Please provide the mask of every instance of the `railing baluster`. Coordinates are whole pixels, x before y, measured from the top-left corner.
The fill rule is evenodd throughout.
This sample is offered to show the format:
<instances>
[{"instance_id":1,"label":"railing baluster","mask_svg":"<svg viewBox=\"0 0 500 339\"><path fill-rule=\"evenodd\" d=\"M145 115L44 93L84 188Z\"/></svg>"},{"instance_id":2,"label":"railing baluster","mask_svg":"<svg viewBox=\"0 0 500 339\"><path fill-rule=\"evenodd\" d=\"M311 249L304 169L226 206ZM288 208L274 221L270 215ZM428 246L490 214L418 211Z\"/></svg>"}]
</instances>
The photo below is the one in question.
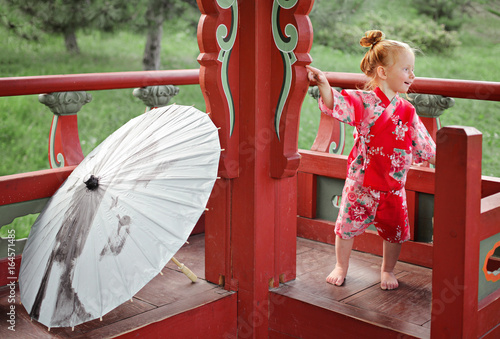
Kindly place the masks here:
<instances>
[{"instance_id":1,"label":"railing baluster","mask_svg":"<svg viewBox=\"0 0 500 339\"><path fill-rule=\"evenodd\" d=\"M78 127L77 114L83 105L90 102L92 98L90 94L84 91L78 91L74 92L57 92L39 95L39 101L48 107L54 114L50 132L48 156L51 168L56 168L79 164L84 158L79 138Z\"/></svg>"}]
</instances>

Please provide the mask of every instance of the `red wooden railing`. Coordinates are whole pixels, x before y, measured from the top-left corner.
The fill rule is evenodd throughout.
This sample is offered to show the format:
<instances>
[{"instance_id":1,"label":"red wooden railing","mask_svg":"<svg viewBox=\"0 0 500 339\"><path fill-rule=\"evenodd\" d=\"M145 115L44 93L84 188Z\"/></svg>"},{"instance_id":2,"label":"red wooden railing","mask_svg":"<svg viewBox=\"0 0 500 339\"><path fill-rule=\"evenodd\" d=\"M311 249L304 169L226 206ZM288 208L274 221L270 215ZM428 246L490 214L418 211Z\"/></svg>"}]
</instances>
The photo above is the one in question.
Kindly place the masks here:
<instances>
[{"instance_id":1,"label":"red wooden railing","mask_svg":"<svg viewBox=\"0 0 500 339\"><path fill-rule=\"evenodd\" d=\"M467 129L452 129L446 128L437 136L438 152L437 170L415 167L408 173L407 190L410 194L427 193L436 195L434 244L409 242L403 246L402 260L433 268L433 306L432 335L437 337L456 337L479 336L488 332L492 337L499 333L500 288L480 300L478 296L479 248L480 241L500 235L500 179L480 177L481 152L480 135ZM0 96L26 95L60 91L102 90L139 87L165 84L186 85L199 84L199 70L180 70L176 71L151 71L7 78L0 79ZM346 179L346 157L323 152L300 150L301 160L298 176L298 235L331 243L333 222L315 219L315 180L317 176ZM64 168L24 173L0 177L0 206L50 197L71 172L74 166ZM500 83L471 81L418 78L412 88L415 92L445 95L460 98L500 101ZM360 74L337 73L326 73L331 85L346 88L354 88L366 79ZM378 254L382 253L379 238L372 232L368 232L356 241L356 249ZM8 283L7 265L5 259L0 268L0 286ZM456 288L456 298L449 297L450 281ZM17 270L20 263L17 256ZM408 207L415 209L418 205ZM457 326L448 324L464 324Z\"/></svg>"}]
</instances>

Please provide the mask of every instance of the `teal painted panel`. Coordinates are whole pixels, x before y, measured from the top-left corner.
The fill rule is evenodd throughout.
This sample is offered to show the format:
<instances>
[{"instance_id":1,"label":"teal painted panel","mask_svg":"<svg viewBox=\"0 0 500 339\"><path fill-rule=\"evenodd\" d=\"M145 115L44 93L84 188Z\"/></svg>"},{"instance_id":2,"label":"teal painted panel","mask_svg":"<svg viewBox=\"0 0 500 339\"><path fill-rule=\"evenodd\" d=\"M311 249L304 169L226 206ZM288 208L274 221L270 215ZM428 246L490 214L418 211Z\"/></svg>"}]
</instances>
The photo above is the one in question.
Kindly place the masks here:
<instances>
[{"instance_id":1,"label":"teal painted panel","mask_svg":"<svg viewBox=\"0 0 500 339\"><path fill-rule=\"evenodd\" d=\"M50 198L42 198L44 199L39 199L17 203L0 206L0 227L10 224L15 218L27 215L41 212Z\"/></svg>"},{"instance_id":2,"label":"teal painted panel","mask_svg":"<svg viewBox=\"0 0 500 339\"><path fill-rule=\"evenodd\" d=\"M317 176L317 193L316 214L317 218L335 222L337 219L342 191L345 181L340 179ZM434 205L434 195L429 194L419 193L418 195L419 203L418 201L419 207L417 218L417 222L418 226L416 234L416 241L431 243L433 239L433 227ZM371 225L367 228L374 231L377 231L374 225Z\"/></svg>"},{"instance_id":3,"label":"teal painted panel","mask_svg":"<svg viewBox=\"0 0 500 339\"><path fill-rule=\"evenodd\" d=\"M415 233L415 240L421 242L431 243L433 240L433 227L434 205L434 195L422 193L418 193L418 203L417 224L418 226Z\"/></svg>"},{"instance_id":4,"label":"teal painted panel","mask_svg":"<svg viewBox=\"0 0 500 339\"><path fill-rule=\"evenodd\" d=\"M329 177L317 176L317 193L316 214L317 218L327 220L334 222L336 221L338 215L340 203L340 199L345 181L340 179L328 178Z\"/></svg>"},{"instance_id":5,"label":"teal painted panel","mask_svg":"<svg viewBox=\"0 0 500 339\"><path fill-rule=\"evenodd\" d=\"M500 246L500 233L499 233L480 242L479 274L478 299L479 301L493 292L500 289L500 280L495 281L487 281L486 274L483 270L488 252L492 250L496 246ZM497 275L500 276L500 271Z\"/></svg>"}]
</instances>

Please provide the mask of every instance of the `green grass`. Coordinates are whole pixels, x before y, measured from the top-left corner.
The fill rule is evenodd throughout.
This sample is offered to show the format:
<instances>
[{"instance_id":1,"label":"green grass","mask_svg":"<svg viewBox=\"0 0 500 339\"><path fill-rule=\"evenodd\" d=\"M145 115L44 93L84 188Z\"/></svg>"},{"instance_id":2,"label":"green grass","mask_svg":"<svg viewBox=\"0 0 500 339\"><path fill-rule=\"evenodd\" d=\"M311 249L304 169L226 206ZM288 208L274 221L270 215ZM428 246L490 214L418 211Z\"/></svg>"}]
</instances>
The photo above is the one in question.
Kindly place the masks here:
<instances>
[{"instance_id":1,"label":"green grass","mask_svg":"<svg viewBox=\"0 0 500 339\"><path fill-rule=\"evenodd\" d=\"M0 28L1 43L0 56L0 77L105 72L132 71L142 70L142 59L145 42L145 36L124 31L111 34L92 32L78 33L78 40L82 54L77 56L67 54L61 37L45 36L41 43L30 43L12 36ZM0 157L0 176L49 168L47 153L49 131L52 115L48 108L38 102L38 96L0 97ZM495 81L500 81L500 69L497 64L500 53L500 18L482 8L464 26L459 35L462 45L449 55L418 55L416 62L416 76L427 77ZM78 115L80 137L83 151L86 155L111 133L133 117L144 112L144 104L132 95L132 89L91 92L92 102L84 106ZM442 125L459 125L474 126L483 133L483 174L500 177L500 122L500 103L457 99L454 107L446 111L442 117ZM200 67L196 59L199 53L195 29L189 26L166 23L162 47L162 69L190 69ZM326 71L358 72L362 54L349 54L314 44L310 53L313 59L313 65ZM298 148L310 149L317 131L320 116L315 99L307 96L302 107ZM172 100L178 104L194 105L204 111L205 105L199 86L181 86L179 95ZM25 234L34 220L35 215L15 220L20 237ZM353 146L349 128L345 154ZM387 5L380 7L389 14L391 1L378 1ZM378 9L372 2L367 2L367 11ZM415 17L415 11L407 11L408 17ZM7 227L3 227L0 234L6 232Z\"/></svg>"}]
</instances>

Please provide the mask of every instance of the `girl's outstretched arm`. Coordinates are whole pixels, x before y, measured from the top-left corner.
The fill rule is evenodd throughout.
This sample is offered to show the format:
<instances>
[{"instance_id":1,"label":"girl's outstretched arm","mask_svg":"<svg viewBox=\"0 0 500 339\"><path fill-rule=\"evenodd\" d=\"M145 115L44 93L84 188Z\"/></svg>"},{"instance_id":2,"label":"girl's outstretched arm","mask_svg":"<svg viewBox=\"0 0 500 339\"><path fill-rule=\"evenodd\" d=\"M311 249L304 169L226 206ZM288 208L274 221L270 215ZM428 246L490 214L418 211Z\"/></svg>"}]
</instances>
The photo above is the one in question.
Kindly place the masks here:
<instances>
[{"instance_id":1,"label":"girl's outstretched arm","mask_svg":"<svg viewBox=\"0 0 500 339\"><path fill-rule=\"evenodd\" d=\"M320 70L311 66L307 65L306 67L308 71L308 77L309 81L315 81L318 87L319 91L324 103L328 108L333 109L333 100L334 102L332 91L328 81L324 73Z\"/></svg>"}]
</instances>

